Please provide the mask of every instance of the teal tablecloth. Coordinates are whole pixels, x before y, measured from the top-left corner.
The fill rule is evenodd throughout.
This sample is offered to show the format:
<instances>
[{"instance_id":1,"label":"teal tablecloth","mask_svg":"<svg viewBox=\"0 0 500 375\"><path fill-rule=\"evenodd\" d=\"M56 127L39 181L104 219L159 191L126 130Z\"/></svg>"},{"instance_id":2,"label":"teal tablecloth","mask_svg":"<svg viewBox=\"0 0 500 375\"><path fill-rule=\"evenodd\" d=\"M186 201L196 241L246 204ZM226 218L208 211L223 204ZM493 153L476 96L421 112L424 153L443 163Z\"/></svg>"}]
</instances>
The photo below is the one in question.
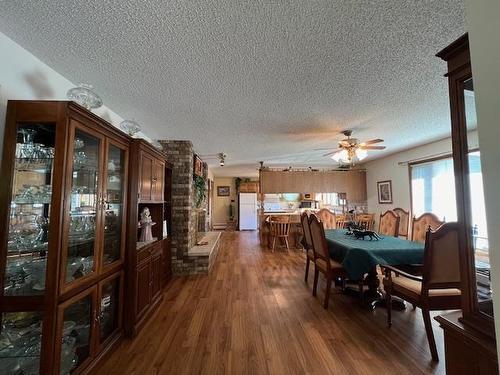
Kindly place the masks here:
<instances>
[{"instance_id":1,"label":"teal tablecloth","mask_svg":"<svg viewBox=\"0 0 500 375\"><path fill-rule=\"evenodd\" d=\"M398 238L385 236L381 235L379 240L360 239L356 239L352 236L346 235L346 230L342 229L325 230L325 235L330 255L332 259L342 264L348 275L353 280L358 280L371 271L378 265L400 265L419 264L423 263L424 247L422 243L414 242Z\"/></svg>"}]
</instances>

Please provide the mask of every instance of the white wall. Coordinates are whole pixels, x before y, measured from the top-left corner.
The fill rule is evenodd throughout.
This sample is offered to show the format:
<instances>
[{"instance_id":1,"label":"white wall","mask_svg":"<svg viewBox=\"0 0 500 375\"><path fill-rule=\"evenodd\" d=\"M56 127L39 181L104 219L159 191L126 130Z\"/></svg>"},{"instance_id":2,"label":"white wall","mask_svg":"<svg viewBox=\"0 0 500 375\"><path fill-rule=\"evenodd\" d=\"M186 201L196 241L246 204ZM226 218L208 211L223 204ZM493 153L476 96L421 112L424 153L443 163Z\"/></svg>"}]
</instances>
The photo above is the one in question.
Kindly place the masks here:
<instances>
[{"instance_id":1,"label":"white wall","mask_svg":"<svg viewBox=\"0 0 500 375\"><path fill-rule=\"evenodd\" d=\"M0 108L0 156L3 143L6 109L8 100L33 100L37 99L54 100L67 100L66 95L67 90L76 85L52 69L26 50L0 32ZM116 126L123 120L120 116L115 113L108 108L104 106L94 111L94 113ZM104 103L107 98L103 98Z\"/></svg>"},{"instance_id":2,"label":"white wall","mask_svg":"<svg viewBox=\"0 0 500 375\"><path fill-rule=\"evenodd\" d=\"M451 153L451 138L442 140L384 157L365 164L367 171L367 190L368 212L376 214L376 224L375 228L378 228L378 221L379 215L387 210L400 207L410 211L410 189L409 168L407 164L401 165L398 163L423 158L429 158L444 153ZM393 204L378 204L377 181L384 181L386 180L392 180L392 186ZM477 147L477 131L469 132L469 142L472 148Z\"/></svg>"},{"instance_id":3,"label":"white wall","mask_svg":"<svg viewBox=\"0 0 500 375\"><path fill-rule=\"evenodd\" d=\"M492 270L492 281L493 289L496 293L494 301L496 336L500 338L500 298L498 293L500 289L500 230L500 201L499 197L500 185L500 150L498 143L500 136L500 76L498 70L500 66L500 0L467 0L466 2L472 63L478 122L478 132L482 166L487 218L488 222L488 234L490 249L490 259ZM496 346L500 357L500 345Z\"/></svg>"}]
</instances>

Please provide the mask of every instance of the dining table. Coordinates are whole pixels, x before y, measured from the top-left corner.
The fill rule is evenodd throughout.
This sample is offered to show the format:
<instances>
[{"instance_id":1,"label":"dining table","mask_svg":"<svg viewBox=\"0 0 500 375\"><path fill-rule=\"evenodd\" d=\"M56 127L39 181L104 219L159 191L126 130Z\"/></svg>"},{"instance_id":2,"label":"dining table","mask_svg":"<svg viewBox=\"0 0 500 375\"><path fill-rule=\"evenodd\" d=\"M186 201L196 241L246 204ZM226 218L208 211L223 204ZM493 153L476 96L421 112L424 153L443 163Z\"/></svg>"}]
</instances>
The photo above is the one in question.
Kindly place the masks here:
<instances>
[{"instance_id":1,"label":"dining table","mask_svg":"<svg viewBox=\"0 0 500 375\"><path fill-rule=\"evenodd\" d=\"M342 265L348 276L349 280L355 281L366 280L369 290L367 294L367 304L373 308L383 303L383 301L379 286L380 282L377 273L377 265L406 266L422 265L424 256L424 244L396 237L387 236L379 234L377 239L358 239L346 229L328 229L324 231L330 257L334 260ZM395 307L404 308L404 305Z\"/></svg>"}]
</instances>

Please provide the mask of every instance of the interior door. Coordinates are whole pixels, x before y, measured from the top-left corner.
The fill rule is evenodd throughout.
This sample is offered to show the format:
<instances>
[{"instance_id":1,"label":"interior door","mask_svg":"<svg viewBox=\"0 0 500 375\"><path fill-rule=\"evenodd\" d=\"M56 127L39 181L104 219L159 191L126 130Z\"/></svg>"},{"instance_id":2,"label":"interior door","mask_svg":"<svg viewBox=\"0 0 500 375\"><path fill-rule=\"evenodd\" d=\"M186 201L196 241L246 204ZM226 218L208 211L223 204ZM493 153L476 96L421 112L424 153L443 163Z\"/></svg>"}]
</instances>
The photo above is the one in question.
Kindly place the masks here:
<instances>
[{"instance_id":1,"label":"interior door","mask_svg":"<svg viewBox=\"0 0 500 375\"><path fill-rule=\"evenodd\" d=\"M103 246L101 266L106 269L123 262L124 257L125 241L126 209L128 158L128 149L123 145L107 139L105 155L104 197L101 203L102 222L104 223L103 232Z\"/></svg>"},{"instance_id":2,"label":"interior door","mask_svg":"<svg viewBox=\"0 0 500 375\"><path fill-rule=\"evenodd\" d=\"M77 285L85 279L96 274L98 255L100 251L100 230L103 226L101 213L103 170L104 148L104 138L101 134L90 129L78 121L71 119L68 152L69 157L66 178L66 191L62 254L61 287L63 291Z\"/></svg>"},{"instance_id":3,"label":"interior door","mask_svg":"<svg viewBox=\"0 0 500 375\"><path fill-rule=\"evenodd\" d=\"M141 153L140 182L139 199L145 201L150 201L152 198L152 189L153 167L153 159L148 155L144 153Z\"/></svg>"}]
</instances>

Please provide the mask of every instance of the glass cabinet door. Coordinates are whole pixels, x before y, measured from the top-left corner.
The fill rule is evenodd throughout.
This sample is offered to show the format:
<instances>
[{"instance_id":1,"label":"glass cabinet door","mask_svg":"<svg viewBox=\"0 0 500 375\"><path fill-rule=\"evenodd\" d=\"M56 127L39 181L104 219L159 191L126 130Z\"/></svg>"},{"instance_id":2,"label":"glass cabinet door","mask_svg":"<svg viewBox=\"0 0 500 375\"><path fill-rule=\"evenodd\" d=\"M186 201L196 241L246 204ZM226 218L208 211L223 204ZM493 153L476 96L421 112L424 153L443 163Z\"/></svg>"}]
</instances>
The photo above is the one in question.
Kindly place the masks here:
<instances>
[{"instance_id":1,"label":"glass cabinet door","mask_svg":"<svg viewBox=\"0 0 500 375\"><path fill-rule=\"evenodd\" d=\"M99 299L99 307L100 309L98 317L99 325L99 345L101 346L120 328L121 320L121 306L123 302L121 300L122 274L120 273L104 281L100 284Z\"/></svg>"},{"instance_id":2,"label":"glass cabinet door","mask_svg":"<svg viewBox=\"0 0 500 375\"><path fill-rule=\"evenodd\" d=\"M103 265L105 266L121 259L124 245L124 220L125 216L124 207L126 196L125 198L127 152L123 149L109 142L108 143L105 170L106 170L105 185L105 192L103 205L104 211L104 230Z\"/></svg>"},{"instance_id":3,"label":"glass cabinet door","mask_svg":"<svg viewBox=\"0 0 500 375\"><path fill-rule=\"evenodd\" d=\"M100 161L103 141L101 137L92 135L76 127L72 147L72 158L69 226L67 230L65 282L68 283L86 276L95 271L95 256L98 244L97 240L100 202L99 187L102 177L100 173Z\"/></svg>"},{"instance_id":4,"label":"glass cabinet door","mask_svg":"<svg viewBox=\"0 0 500 375\"><path fill-rule=\"evenodd\" d=\"M1 314L0 343L0 374L21 374L30 375L39 374L41 341L42 337L42 314L39 312L10 312Z\"/></svg>"},{"instance_id":5,"label":"glass cabinet door","mask_svg":"<svg viewBox=\"0 0 500 375\"><path fill-rule=\"evenodd\" d=\"M9 229L7 248L7 257L4 282L4 296L30 296L44 294L45 288L46 261L48 248L49 232L49 222L51 207L54 151L56 130L55 123L19 123L17 129L17 136L10 206Z\"/></svg>"},{"instance_id":6,"label":"glass cabinet door","mask_svg":"<svg viewBox=\"0 0 500 375\"><path fill-rule=\"evenodd\" d=\"M93 356L92 339L94 315L94 306L95 287L91 291L77 296L63 305L59 309L59 318L58 316L60 330L59 334L60 344L59 350L60 354L60 361L59 366L60 370L60 374L71 374Z\"/></svg>"},{"instance_id":7,"label":"glass cabinet door","mask_svg":"<svg viewBox=\"0 0 500 375\"><path fill-rule=\"evenodd\" d=\"M480 311L488 315L493 316L492 303L493 294L491 282L490 249L488 238L485 201L484 199L483 184L480 151L478 147L477 136L470 131L477 129L477 122L473 79L471 78L463 82L462 89L464 105L465 125L468 132L467 138L468 148L468 171L464 171L469 177L470 201L471 210L468 222L470 223L472 232L472 251L474 255L474 259L476 282L476 291L478 306Z\"/></svg>"}]
</instances>

